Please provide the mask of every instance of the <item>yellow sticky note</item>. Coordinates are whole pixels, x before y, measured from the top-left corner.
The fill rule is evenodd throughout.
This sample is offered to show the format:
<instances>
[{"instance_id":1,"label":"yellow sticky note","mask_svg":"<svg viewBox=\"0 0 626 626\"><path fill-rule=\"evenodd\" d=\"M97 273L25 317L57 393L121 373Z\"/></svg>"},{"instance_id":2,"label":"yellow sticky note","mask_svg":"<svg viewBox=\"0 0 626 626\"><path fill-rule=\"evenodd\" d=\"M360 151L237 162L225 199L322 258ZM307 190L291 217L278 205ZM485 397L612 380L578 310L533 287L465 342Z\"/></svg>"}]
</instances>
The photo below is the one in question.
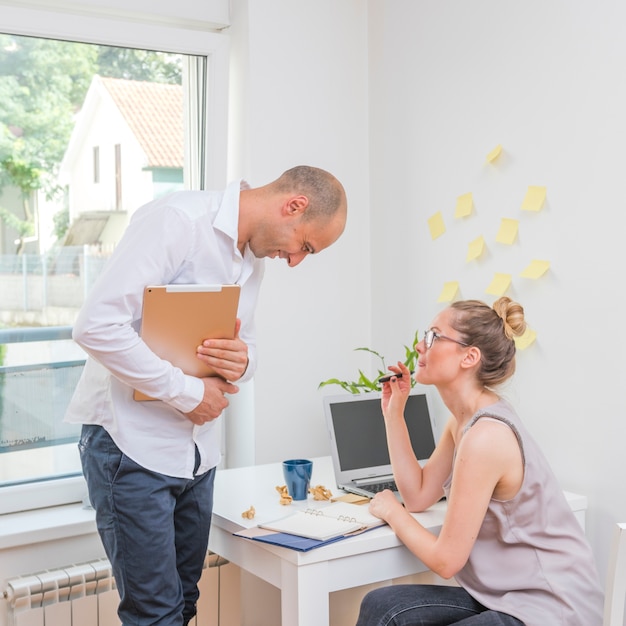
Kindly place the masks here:
<instances>
[{"instance_id":1,"label":"yellow sticky note","mask_svg":"<svg viewBox=\"0 0 626 626\"><path fill-rule=\"evenodd\" d=\"M521 209L529 211L538 211L542 209L546 196L546 186L529 186L522 204Z\"/></svg>"},{"instance_id":2,"label":"yellow sticky note","mask_svg":"<svg viewBox=\"0 0 626 626\"><path fill-rule=\"evenodd\" d=\"M482 254L484 250L485 244L484 237L481 235L470 243L468 247L468 252L466 262L479 258Z\"/></svg>"},{"instance_id":3,"label":"yellow sticky note","mask_svg":"<svg viewBox=\"0 0 626 626\"><path fill-rule=\"evenodd\" d=\"M459 218L466 217L470 215L472 211L473 207L473 196L471 192L458 196L457 201L456 208L454 217L458 219Z\"/></svg>"},{"instance_id":4,"label":"yellow sticky note","mask_svg":"<svg viewBox=\"0 0 626 626\"><path fill-rule=\"evenodd\" d=\"M517 236L519 223L518 220L507 218L502 218L500 227L496 237L496 241L507 245L511 245L514 243Z\"/></svg>"},{"instance_id":5,"label":"yellow sticky note","mask_svg":"<svg viewBox=\"0 0 626 626\"><path fill-rule=\"evenodd\" d=\"M432 240L434 240L440 236L446 231L441 210L433 215L428 219L428 224Z\"/></svg>"},{"instance_id":6,"label":"yellow sticky note","mask_svg":"<svg viewBox=\"0 0 626 626\"><path fill-rule=\"evenodd\" d=\"M496 160L501 153L502 151L502 147L499 143L494 149L489 152L486 158L487 162L491 163Z\"/></svg>"},{"instance_id":7,"label":"yellow sticky note","mask_svg":"<svg viewBox=\"0 0 626 626\"><path fill-rule=\"evenodd\" d=\"M515 345L518 350L524 350L534 342L536 338L536 332L529 327L527 327L523 335L514 338Z\"/></svg>"},{"instance_id":8,"label":"yellow sticky note","mask_svg":"<svg viewBox=\"0 0 626 626\"><path fill-rule=\"evenodd\" d=\"M546 273L550 266L550 262L543 260L534 260L521 272L520 276L523 277L533 279L537 279Z\"/></svg>"},{"instance_id":9,"label":"yellow sticky note","mask_svg":"<svg viewBox=\"0 0 626 626\"><path fill-rule=\"evenodd\" d=\"M510 285L513 277L509 274L499 273L495 273L494 277L492 281L486 290L486 293L497 296L502 296L506 292Z\"/></svg>"},{"instance_id":10,"label":"yellow sticky note","mask_svg":"<svg viewBox=\"0 0 626 626\"><path fill-rule=\"evenodd\" d=\"M445 283L437 301L438 302L451 302L455 297L458 291L459 285L458 281L451 281Z\"/></svg>"}]
</instances>

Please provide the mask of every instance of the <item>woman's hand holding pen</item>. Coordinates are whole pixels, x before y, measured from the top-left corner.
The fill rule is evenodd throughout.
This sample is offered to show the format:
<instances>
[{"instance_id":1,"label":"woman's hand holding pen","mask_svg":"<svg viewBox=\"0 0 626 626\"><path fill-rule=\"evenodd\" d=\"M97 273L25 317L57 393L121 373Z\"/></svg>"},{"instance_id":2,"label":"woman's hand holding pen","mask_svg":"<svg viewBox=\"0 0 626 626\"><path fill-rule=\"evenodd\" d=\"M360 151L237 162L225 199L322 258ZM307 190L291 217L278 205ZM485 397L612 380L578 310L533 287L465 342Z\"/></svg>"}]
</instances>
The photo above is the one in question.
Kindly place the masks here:
<instances>
[{"instance_id":1,"label":"woman's hand holding pen","mask_svg":"<svg viewBox=\"0 0 626 626\"><path fill-rule=\"evenodd\" d=\"M411 389L411 373L404 363L399 361L396 365L388 366L391 372L391 376L389 380L382 383L382 387L381 402L383 414L386 415L388 411L400 411L402 414L408 396Z\"/></svg>"}]
</instances>

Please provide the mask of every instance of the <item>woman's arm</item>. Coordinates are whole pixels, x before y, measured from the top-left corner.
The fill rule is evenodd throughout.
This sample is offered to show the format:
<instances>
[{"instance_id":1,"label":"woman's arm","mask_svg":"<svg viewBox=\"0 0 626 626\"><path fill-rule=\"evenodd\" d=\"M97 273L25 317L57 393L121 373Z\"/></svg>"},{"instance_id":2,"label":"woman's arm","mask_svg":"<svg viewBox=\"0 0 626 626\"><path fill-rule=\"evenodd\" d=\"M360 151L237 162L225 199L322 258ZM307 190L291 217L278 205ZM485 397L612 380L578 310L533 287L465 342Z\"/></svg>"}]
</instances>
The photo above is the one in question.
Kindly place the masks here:
<instances>
[{"instance_id":1,"label":"woman's arm","mask_svg":"<svg viewBox=\"0 0 626 626\"><path fill-rule=\"evenodd\" d=\"M405 545L430 569L446 579L454 576L466 563L482 524L492 495L501 481L518 474L521 463L519 447L513 433L499 424L479 422L466 433L457 448L452 484L443 525L438 537L425 529L389 491L377 495L370 504L370 512L386 521Z\"/></svg>"},{"instance_id":2,"label":"woman's arm","mask_svg":"<svg viewBox=\"0 0 626 626\"><path fill-rule=\"evenodd\" d=\"M389 368L395 373L402 373L402 377L383 384L381 403L385 424L389 453L395 481L406 507L411 511L423 511L443 497L443 484L450 474L454 450L454 444L449 424L447 424L437 445L430 458L422 469L414 453L405 419L404 412L408 396L411 390L409 369L400 362L396 365Z\"/></svg>"},{"instance_id":3,"label":"woman's arm","mask_svg":"<svg viewBox=\"0 0 626 626\"><path fill-rule=\"evenodd\" d=\"M404 416L395 421L386 420L386 430L390 455L395 481L397 485L405 506L411 512L423 511L436 502L444 495L443 486L451 471L454 452L454 444L449 422L445 427L443 432L431 456L422 468L414 454Z\"/></svg>"}]
</instances>

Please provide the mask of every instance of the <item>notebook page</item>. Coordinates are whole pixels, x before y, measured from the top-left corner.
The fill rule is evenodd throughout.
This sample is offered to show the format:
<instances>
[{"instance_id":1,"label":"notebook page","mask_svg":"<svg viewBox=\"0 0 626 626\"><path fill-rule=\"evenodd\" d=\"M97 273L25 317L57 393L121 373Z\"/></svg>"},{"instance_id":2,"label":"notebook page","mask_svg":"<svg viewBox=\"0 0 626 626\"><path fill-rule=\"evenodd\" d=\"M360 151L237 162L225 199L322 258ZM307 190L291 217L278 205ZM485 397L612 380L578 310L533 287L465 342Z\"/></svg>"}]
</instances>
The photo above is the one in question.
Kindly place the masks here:
<instances>
[{"instance_id":1,"label":"notebook page","mask_svg":"<svg viewBox=\"0 0 626 626\"><path fill-rule=\"evenodd\" d=\"M334 518L308 511L299 511L294 514L276 521L260 524L261 528L292 534L322 541L356 531L363 527L361 523Z\"/></svg>"}]
</instances>

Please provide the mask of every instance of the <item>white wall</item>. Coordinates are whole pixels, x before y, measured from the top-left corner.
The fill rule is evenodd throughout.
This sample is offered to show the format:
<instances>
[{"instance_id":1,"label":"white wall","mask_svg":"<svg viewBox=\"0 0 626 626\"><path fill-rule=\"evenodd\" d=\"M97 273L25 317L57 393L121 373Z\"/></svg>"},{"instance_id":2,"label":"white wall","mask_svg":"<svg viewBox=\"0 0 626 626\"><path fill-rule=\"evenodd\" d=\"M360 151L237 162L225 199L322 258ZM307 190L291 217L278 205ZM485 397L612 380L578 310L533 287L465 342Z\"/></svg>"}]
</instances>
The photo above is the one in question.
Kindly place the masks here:
<instances>
[{"instance_id":1,"label":"white wall","mask_svg":"<svg viewBox=\"0 0 626 626\"><path fill-rule=\"evenodd\" d=\"M484 292L495 271L514 275L509 294L524 304L529 322L538 334L534 345L519 354L517 375L506 391L548 456L563 487L589 497L587 526L602 576L606 569L608 528L614 520L626 518L621 478L626 472L620 393L625 381L621 357L626 339L618 322L623 297L619 286L626 254L616 222L623 211L624 137L626 133L626 84L621 80L626 44L617 26L626 19L626 7L604 0L591 6L581 0L504 3L495 1L371 0L367 6L359 2L293 3L277 0L259 5L241 0L232 4L233 55L242 55L236 33L247 34L246 51L239 59L238 126L243 138L231 166L258 185L300 161L331 169L345 182L350 202L349 226L337 245L292 271L279 262L269 262L258 314L260 365L256 378L256 461L262 463L290 456L313 456L328 453L317 382L330 376L353 377L357 368L371 364L355 347L369 344L391 360L402 357L401 347L416 329L423 330L443 305L436 303L444 281L460 280L462 298L494 299ZM539 214L519 211L528 184L547 186L547 202ZM494 242L502 216L520 220L519 240L510 248ZM534 258L550 260L552 269L539 282L520 278L518 273ZM465 220L453 220L456 197L469 191L474 192L474 216ZM445 216L448 233L433 243L425 220L440 209ZM468 242L482 233L488 250L479 261L465 263ZM485 164L486 153L501 142L504 154L492 167ZM430 392L439 427L445 419L445 410Z\"/></svg>"},{"instance_id":2,"label":"white wall","mask_svg":"<svg viewBox=\"0 0 626 626\"><path fill-rule=\"evenodd\" d=\"M619 29L626 19L626 5L605 0L590 4L581 0L532 0L523 4L497 1L374 0L370 1L370 81L372 268L395 265L397 272L372 271L373 342L388 354L417 327L421 332L443 306L436 301L445 281L460 280L460 298L495 299L484 292L495 271L514 275L509 295L524 304L528 321L538 334L536 343L518 355L518 374L507 392L546 453L564 488L589 496L587 529L604 576L610 525L626 518L623 478L626 470L623 388L626 380L623 358L626 340L621 321L626 250L620 226L624 211L623 179L626 168L626 82L622 79L626 58L626 42ZM527 185L546 185L547 201L540 214L519 211ZM493 242L501 217L520 219L519 238L512 248ZM519 273L532 258L550 260L549 274L537 281L520 278ZM465 220L453 220L456 197L470 191L474 194L475 214ZM467 243L483 233L489 250L479 262L466 263ZM441 209L449 231L433 243L427 228L426 219ZM492 167L485 164L486 153L501 142L504 154ZM387 301L395 303L386 310L376 304Z\"/></svg>"},{"instance_id":3,"label":"white wall","mask_svg":"<svg viewBox=\"0 0 626 626\"><path fill-rule=\"evenodd\" d=\"M315 165L333 172L345 185L349 204L348 226L342 238L333 246L291 270L280 260L268 261L257 314L259 365L254 383L256 414L256 462L262 463L300 456L317 456L329 453L318 383L331 376L355 371L344 364L352 361L352 348L369 341L371 311L370 302L367 59L366 6L359 0L302 2L294 3L289 0L254 1L236 0L231 7L231 116L230 177L243 176L253 185L265 184L290 167L301 164Z\"/></svg>"}]
</instances>

